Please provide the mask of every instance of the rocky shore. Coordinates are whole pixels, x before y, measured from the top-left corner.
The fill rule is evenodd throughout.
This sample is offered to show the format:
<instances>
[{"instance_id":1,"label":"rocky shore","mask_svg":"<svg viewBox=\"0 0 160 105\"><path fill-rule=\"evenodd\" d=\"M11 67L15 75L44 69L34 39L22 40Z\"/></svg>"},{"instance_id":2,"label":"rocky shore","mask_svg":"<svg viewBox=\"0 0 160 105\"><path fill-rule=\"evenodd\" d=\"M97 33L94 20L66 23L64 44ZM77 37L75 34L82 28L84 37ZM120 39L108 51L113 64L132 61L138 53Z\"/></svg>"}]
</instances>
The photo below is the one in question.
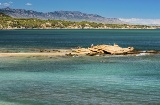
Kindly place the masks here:
<instances>
[{"instance_id":1,"label":"rocky shore","mask_svg":"<svg viewBox=\"0 0 160 105\"><path fill-rule=\"evenodd\" d=\"M141 56L155 54L160 54L160 51L151 50L147 51L136 50L135 48L131 47L123 48L116 44L112 45L91 45L91 46L87 48L77 47L79 48L69 49L32 49L31 52L24 52L18 51L14 52L6 50L0 50L0 57L9 56L30 56L28 57L35 56L33 57L38 56L44 56L49 57L62 56L60 57L67 56L75 57L82 56L101 56L110 55L108 56L117 55L126 55L137 56Z\"/></svg>"},{"instance_id":2,"label":"rocky shore","mask_svg":"<svg viewBox=\"0 0 160 105\"><path fill-rule=\"evenodd\" d=\"M86 48L82 48L72 49L72 51L71 52L66 54L68 56L73 56L86 55L91 56L95 56L99 55L97 56L103 55L101 56L108 55L136 55L134 56L142 55L155 54L159 54L160 52L154 50L144 51L136 50L132 47L123 48L116 44L112 45L97 45L95 46L91 45L91 47Z\"/></svg>"},{"instance_id":3,"label":"rocky shore","mask_svg":"<svg viewBox=\"0 0 160 105\"><path fill-rule=\"evenodd\" d=\"M124 48L120 47L116 44L112 45L114 46L110 45L99 45L93 46L92 44L90 48L79 48L72 51L73 52L80 54L83 54L90 55L90 56L99 54L100 55L106 54L115 55L119 55L124 54L122 55L130 53L135 50L134 49L133 47Z\"/></svg>"}]
</instances>

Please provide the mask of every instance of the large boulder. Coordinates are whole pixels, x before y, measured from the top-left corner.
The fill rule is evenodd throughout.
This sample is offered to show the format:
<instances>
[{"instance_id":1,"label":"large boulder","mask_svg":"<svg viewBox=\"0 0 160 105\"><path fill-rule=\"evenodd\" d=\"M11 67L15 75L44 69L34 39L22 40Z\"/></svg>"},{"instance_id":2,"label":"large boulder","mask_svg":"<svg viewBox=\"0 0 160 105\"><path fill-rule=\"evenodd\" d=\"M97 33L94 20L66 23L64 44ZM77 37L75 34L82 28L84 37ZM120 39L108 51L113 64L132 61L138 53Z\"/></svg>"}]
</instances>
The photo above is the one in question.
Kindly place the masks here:
<instances>
[{"instance_id":1,"label":"large boulder","mask_svg":"<svg viewBox=\"0 0 160 105\"><path fill-rule=\"evenodd\" d=\"M109 54L116 55L123 54L127 54L133 51L135 49L132 47L124 48L120 47L116 44L112 45L99 45L93 46L89 48L81 48L74 50L74 52L84 54L90 55L93 56L91 55L102 54Z\"/></svg>"}]
</instances>

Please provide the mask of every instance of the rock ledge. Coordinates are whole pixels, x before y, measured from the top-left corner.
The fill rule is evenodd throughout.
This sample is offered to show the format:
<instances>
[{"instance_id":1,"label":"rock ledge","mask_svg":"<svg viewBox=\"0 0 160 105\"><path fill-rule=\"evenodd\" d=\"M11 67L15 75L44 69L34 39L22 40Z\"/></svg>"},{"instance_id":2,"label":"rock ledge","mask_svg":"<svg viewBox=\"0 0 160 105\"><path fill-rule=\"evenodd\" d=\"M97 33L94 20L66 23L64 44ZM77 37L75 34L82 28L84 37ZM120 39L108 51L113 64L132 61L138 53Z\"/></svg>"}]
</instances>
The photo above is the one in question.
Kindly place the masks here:
<instances>
[{"instance_id":1,"label":"rock ledge","mask_svg":"<svg viewBox=\"0 0 160 105\"><path fill-rule=\"evenodd\" d=\"M120 55L131 54L134 50L134 48L133 47L123 48L116 44L112 45L100 45L92 46L88 48L80 48L72 50L72 52L74 52L80 54L84 54L92 56L95 55L99 54L100 55L105 54L116 55Z\"/></svg>"}]
</instances>

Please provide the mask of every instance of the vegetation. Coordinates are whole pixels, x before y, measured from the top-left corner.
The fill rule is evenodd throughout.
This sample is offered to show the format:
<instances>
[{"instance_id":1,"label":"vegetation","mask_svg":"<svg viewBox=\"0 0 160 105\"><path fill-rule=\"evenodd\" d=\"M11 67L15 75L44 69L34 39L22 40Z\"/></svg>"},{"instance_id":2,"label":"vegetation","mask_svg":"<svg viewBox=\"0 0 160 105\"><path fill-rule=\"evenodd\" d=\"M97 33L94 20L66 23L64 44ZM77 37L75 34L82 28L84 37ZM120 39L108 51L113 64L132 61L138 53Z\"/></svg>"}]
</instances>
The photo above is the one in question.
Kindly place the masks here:
<instances>
[{"instance_id":1,"label":"vegetation","mask_svg":"<svg viewBox=\"0 0 160 105\"><path fill-rule=\"evenodd\" d=\"M37 29L35 28L40 29L55 29L59 28L74 29L142 29L153 28L155 27L144 25L136 25L120 24L107 24L91 22L84 21L80 22L76 22L60 20L42 20L34 18L27 19L21 18L22 19L17 18L13 18L2 13L0 13L0 29Z\"/></svg>"}]
</instances>

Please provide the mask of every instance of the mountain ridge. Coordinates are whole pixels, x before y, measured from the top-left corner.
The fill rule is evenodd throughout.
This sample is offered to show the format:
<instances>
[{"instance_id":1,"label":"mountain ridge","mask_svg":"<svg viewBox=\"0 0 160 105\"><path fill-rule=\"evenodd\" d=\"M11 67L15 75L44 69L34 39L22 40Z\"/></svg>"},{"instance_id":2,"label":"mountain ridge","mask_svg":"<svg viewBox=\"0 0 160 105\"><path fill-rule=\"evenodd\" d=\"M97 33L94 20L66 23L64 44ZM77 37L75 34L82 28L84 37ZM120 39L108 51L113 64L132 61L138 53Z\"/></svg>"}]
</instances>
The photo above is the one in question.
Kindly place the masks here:
<instances>
[{"instance_id":1,"label":"mountain ridge","mask_svg":"<svg viewBox=\"0 0 160 105\"><path fill-rule=\"evenodd\" d=\"M61 20L74 21L78 22L82 21L95 22L99 23L114 24L123 24L126 23L122 21L117 18L106 18L96 14L91 14L83 13L79 11L61 11L63 10L59 11L47 12L46 13L42 12L38 12L33 10L19 9L13 9L8 7L6 8L2 8L1 7L0 12L15 18L34 18L46 20L50 19L53 20Z\"/></svg>"}]
</instances>

